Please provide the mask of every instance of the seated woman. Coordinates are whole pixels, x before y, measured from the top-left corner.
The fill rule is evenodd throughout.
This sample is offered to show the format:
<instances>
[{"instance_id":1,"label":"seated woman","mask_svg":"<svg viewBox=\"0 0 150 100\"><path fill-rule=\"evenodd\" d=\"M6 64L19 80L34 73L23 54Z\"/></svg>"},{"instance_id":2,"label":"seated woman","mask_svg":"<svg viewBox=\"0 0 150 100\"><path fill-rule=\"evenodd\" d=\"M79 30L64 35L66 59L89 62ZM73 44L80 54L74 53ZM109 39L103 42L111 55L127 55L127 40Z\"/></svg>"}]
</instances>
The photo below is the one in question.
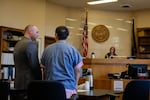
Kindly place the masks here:
<instances>
[{"instance_id":1,"label":"seated woman","mask_svg":"<svg viewBox=\"0 0 150 100\"><path fill-rule=\"evenodd\" d=\"M105 55L105 58L109 59L107 58L113 58L113 56L117 56L117 54L115 52L115 47L111 47L109 52Z\"/></svg>"}]
</instances>

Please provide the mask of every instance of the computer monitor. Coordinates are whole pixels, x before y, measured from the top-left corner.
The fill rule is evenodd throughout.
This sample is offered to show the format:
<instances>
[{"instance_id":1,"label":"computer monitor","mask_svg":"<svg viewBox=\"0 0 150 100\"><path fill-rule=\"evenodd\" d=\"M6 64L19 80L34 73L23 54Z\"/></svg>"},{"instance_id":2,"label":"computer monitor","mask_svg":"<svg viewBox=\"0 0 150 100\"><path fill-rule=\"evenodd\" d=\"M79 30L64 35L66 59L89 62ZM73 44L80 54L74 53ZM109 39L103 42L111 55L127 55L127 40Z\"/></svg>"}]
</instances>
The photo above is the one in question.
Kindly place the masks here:
<instances>
[{"instance_id":1,"label":"computer monitor","mask_svg":"<svg viewBox=\"0 0 150 100\"><path fill-rule=\"evenodd\" d=\"M129 77L133 78L131 79L135 79L139 78L138 74L141 73L147 73L147 66L149 65L145 64L129 64L128 67L128 73Z\"/></svg>"}]
</instances>

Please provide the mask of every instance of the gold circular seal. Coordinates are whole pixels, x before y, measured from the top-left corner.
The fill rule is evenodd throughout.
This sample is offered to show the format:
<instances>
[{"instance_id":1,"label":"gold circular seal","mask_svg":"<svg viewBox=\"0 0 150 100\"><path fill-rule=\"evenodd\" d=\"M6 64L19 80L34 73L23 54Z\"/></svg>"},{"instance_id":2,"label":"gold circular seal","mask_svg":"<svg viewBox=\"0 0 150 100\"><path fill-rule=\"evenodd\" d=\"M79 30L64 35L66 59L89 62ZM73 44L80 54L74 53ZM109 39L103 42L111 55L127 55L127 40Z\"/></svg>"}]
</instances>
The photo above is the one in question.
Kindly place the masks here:
<instances>
[{"instance_id":1,"label":"gold circular seal","mask_svg":"<svg viewBox=\"0 0 150 100\"><path fill-rule=\"evenodd\" d=\"M95 26L92 30L92 37L95 41L99 43L102 42L106 41L109 37L109 31L107 27L103 25L99 25Z\"/></svg>"}]
</instances>

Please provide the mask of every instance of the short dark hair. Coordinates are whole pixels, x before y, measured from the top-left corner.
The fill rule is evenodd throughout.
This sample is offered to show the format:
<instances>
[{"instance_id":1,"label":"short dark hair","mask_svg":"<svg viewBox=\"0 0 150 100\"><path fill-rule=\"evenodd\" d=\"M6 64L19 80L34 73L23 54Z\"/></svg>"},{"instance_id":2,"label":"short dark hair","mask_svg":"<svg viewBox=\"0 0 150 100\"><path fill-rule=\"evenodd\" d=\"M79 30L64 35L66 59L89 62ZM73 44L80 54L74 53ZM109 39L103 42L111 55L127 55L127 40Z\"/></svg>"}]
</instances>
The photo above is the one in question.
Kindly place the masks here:
<instances>
[{"instance_id":1,"label":"short dark hair","mask_svg":"<svg viewBox=\"0 0 150 100\"><path fill-rule=\"evenodd\" d=\"M55 31L55 34L57 34L59 40L63 40L67 39L67 38L69 34L69 29L68 31L67 27L63 26L58 26Z\"/></svg>"}]
</instances>

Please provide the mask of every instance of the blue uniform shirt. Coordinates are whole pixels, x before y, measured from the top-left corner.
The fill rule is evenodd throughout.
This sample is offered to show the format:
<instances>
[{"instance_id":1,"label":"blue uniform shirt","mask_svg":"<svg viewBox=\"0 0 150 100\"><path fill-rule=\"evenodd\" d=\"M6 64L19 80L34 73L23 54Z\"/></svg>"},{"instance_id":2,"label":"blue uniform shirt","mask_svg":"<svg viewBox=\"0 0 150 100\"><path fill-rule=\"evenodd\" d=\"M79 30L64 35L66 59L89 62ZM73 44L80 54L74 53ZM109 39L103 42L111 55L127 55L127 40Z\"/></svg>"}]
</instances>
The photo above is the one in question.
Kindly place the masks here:
<instances>
[{"instance_id":1,"label":"blue uniform shirt","mask_svg":"<svg viewBox=\"0 0 150 100\"><path fill-rule=\"evenodd\" d=\"M80 54L74 47L67 43L63 41L58 41L60 42L57 42L48 46L44 51L41 59L41 63L45 66L46 70L46 80L55 80L59 81L64 84L65 88L68 89L76 89L76 83L77 85L75 78L74 67L82 61L82 56Z\"/></svg>"}]
</instances>

